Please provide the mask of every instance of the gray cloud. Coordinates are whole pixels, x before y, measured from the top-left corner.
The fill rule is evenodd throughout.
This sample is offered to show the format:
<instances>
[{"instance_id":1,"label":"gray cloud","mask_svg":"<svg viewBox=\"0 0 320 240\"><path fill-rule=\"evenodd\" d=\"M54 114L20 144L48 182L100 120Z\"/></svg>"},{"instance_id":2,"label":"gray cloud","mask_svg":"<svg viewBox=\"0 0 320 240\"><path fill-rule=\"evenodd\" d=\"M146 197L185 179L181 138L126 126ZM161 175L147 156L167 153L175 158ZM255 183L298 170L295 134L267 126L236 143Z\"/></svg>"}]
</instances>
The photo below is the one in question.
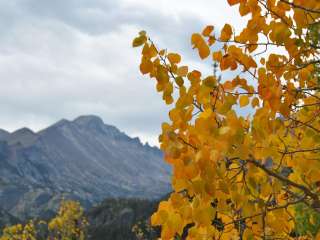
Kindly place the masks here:
<instances>
[{"instance_id":1,"label":"gray cloud","mask_svg":"<svg viewBox=\"0 0 320 240\"><path fill-rule=\"evenodd\" d=\"M0 1L0 84L0 102L1 112L0 127L11 131L22 126L27 126L38 130L62 118L72 119L81 114L96 114L102 117L106 123L113 124L132 135L140 135L142 139L150 141L154 144L162 122L167 119L167 109L164 105L159 94L155 91L154 81L140 75L138 70L139 56L138 50L131 48L131 41L140 29L146 29L161 47L170 47L171 50L183 53L185 62L192 63L196 56L190 45L190 36L192 32L200 31L205 24L202 15L174 13L151 7L144 1L66 0L44 0L40 1L32 0ZM210 65L200 65L208 70Z\"/></svg>"},{"instance_id":2,"label":"gray cloud","mask_svg":"<svg viewBox=\"0 0 320 240\"><path fill-rule=\"evenodd\" d=\"M138 71L139 54L136 50L131 48L131 41L140 29L147 29L162 46L169 46L188 53L192 57L189 44L189 32L198 30L202 23L201 19L193 16L183 16L174 19L162 12L153 12L142 5L129 4L119 1L61 1L42 1L28 0L26 1L0 1L0 82L3 86L0 90L0 102L1 112L0 127L11 130L25 126L38 130L62 118L72 119L81 114L96 114L102 117L106 123L113 124L132 135L138 134L145 140L155 143L155 137L159 132L161 122L165 120L167 110L161 99L154 89L154 82L140 75Z\"/></svg>"}]
</instances>

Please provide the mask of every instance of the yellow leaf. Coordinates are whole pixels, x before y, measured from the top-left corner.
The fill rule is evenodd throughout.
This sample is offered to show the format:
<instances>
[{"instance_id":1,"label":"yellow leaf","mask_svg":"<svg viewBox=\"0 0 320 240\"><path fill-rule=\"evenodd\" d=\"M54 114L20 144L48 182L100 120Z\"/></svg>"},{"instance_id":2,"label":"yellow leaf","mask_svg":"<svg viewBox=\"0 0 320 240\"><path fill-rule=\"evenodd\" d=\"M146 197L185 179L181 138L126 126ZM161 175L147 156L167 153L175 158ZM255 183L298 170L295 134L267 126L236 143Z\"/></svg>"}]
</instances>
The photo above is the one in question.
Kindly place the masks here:
<instances>
[{"instance_id":1,"label":"yellow leaf","mask_svg":"<svg viewBox=\"0 0 320 240\"><path fill-rule=\"evenodd\" d=\"M188 66L182 66L177 69L177 75L179 76L181 76L185 77L188 73Z\"/></svg>"},{"instance_id":2,"label":"yellow leaf","mask_svg":"<svg viewBox=\"0 0 320 240\"><path fill-rule=\"evenodd\" d=\"M147 41L147 37L144 35L140 35L140 36L135 38L132 43L133 48L134 47L137 47L142 45Z\"/></svg>"},{"instance_id":3,"label":"yellow leaf","mask_svg":"<svg viewBox=\"0 0 320 240\"><path fill-rule=\"evenodd\" d=\"M161 220L158 215L159 214L156 213L152 214L151 219L151 225L153 226L160 225L161 224Z\"/></svg>"},{"instance_id":4,"label":"yellow leaf","mask_svg":"<svg viewBox=\"0 0 320 240\"><path fill-rule=\"evenodd\" d=\"M310 75L310 73L308 69L306 68L304 68L300 70L299 74L300 80L305 81L307 81Z\"/></svg>"},{"instance_id":5,"label":"yellow leaf","mask_svg":"<svg viewBox=\"0 0 320 240\"><path fill-rule=\"evenodd\" d=\"M263 197L268 197L272 191L272 188L270 184L268 183L264 183L263 185L262 183L261 189L261 193Z\"/></svg>"},{"instance_id":6,"label":"yellow leaf","mask_svg":"<svg viewBox=\"0 0 320 240\"><path fill-rule=\"evenodd\" d=\"M146 32L147 31L143 30L139 32L139 36L146 36Z\"/></svg>"},{"instance_id":7,"label":"yellow leaf","mask_svg":"<svg viewBox=\"0 0 320 240\"><path fill-rule=\"evenodd\" d=\"M318 170L312 169L308 175L308 176L311 181L312 182L316 182L320 181L320 171Z\"/></svg>"},{"instance_id":8,"label":"yellow leaf","mask_svg":"<svg viewBox=\"0 0 320 240\"><path fill-rule=\"evenodd\" d=\"M220 62L222 59L222 55L221 51L217 51L219 52L214 52L212 56L214 61L216 61Z\"/></svg>"},{"instance_id":9,"label":"yellow leaf","mask_svg":"<svg viewBox=\"0 0 320 240\"><path fill-rule=\"evenodd\" d=\"M252 101L251 103L252 107L256 107L259 106L259 102L260 102L258 98L256 96Z\"/></svg>"},{"instance_id":10,"label":"yellow leaf","mask_svg":"<svg viewBox=\"0 0 320 240\"><path fill-rule=\"evenodd\" d=\"M239 10L240 15L243 16L248 15L246 14L250 13L250 7L246 4L248 3L244 1L240 3Z\"/></svg>"},{"instance_id":11,"label":"yellow leaf","mask_svg":"<svg viewBox=\"0 0 320 240\"><path fill-rule=\"evenodd\" d=\"M306 27L308 24L308 19L306 14L305 11L304 11L300 9L296 9L295 8L293 17L299 27Z\"/></svg>"},{"instance_id":12,"label":"yellow leaf","mask_svg":"<svg viewBox=\"0 0 320 240\"><path fill-rule=\"evenodd\" d=\"M180 62L181 60L181 56L179 54L173 53L169 53L167 56L167 57L171 64L176 64Z\"/></svg>"},{"instance_id":13,"label":"yellow leaf","mask_svg":"<svg viewBox=\"0 0 320 240\"><path fill-rule=\"evenodd\" d=\"M142 55L150 59L151 58L155 57L158 53L157 50L153 44L152 44L149 46L146 42L145 44L142 51Z\"/></svg>"},{"instance_id":14,"label":"yellow leaf","mask_svg":"<svg viewBox=\"0 0 320 240\"><path fill-rule=\"evenodd\" d=\"M183 78L180 76L179 76L175 78L175 81L179 87L183 86L184 82Z\"/></svg>"},{"instance_id":15,"label":"yellow leaf","mask_svg":"<svg viewBox=\"0 0 320 240\"><path fill-rule=\"evenodd\" d=\"M191 41L192 45L193 43L194 48L197 48L198 50L199 56L203 59L209 56L210 52L210 50L207 44L204 40L202 36L200 34L194 33L196 34L192 34Z\"/></svg>"},{"instance_id":16,"label":"yellow leaf","mask_svg":"<svg viewBox=\"0 0 320 240\"><path fill-rule=\"evenodd\" d=\"M224 90L232 90L233 89L233 85L231 81L228 81L224 82L223 86Z\"/></svg>"},{"instance_id":17,"label":"yellow leaf","mask_svg":"<svg viewBox=\"0 0 320 240\"><path fill-rule=\"evenodd\" d=\"M146 74L152 71L153 67L153 66L152 62L148 59L143 59L140 65L140 70L142 74Z\"/></svg>"},{"instance_id":18,"label":"yellow leaf","mask_svg":"<svg viewBox=\"0 0 320 240\"><path fill-rule=\"evenodd\" d=\"M202 118L209 118L213 113L211 108L208 108L206 109L201 113L199 117Z\"/></svg>"},{"instance_id":19,"label":"yellow leaf","mask_svg":"<svg viewBox=\"0 0 320 240\"><path fill-rule=\"evenodd\" d=\"M172 96L170 95L166 95L165 94L164 99L167 105L171 105L169 104L173 103L174 100Z\"/></svg>"},{"instance_id":20,"label":"yellow leaf","mask_svg":"<svg viewBox=\"0 0 320 240\"><path fill-rule=\"evenodd\" d=\"M228 0L229 5L231 6L239 3L241 1L239 0Z\"/></svg>"},{"instance_id":21,"label":"yellow leaf","mask_svg":"<svg viewBox=\"0 0 320 240\"><path fill-rule=\"evenodd\" d=\"M229 24L225 24L221 32L220 40L222 41L226 41L230 40L230 39L232 35L232 29L230 25Z\"/></svg>"},{"instance_id":22,"label":"yellow leaf","mask_svg":"<svg viewBox=\"0 0 320 240\"><path fill-rule=\"evenodd\" d=\"M211 222L214 217L215 211L211 206L205 207L206 206L202 206L198 208L194 208L193 213L193 217L195 222L202 225L207 225L211 224Z\"/></svg>"},{"instance_id":23,"label":"yellow leaf","mask_svg":"<svg viewBox=\"0 0 320 240\"><path fill-rule=\"evenodd\" d=\"M241 97L240 95L239 104L240 102L240 107L243 107L249 104L249 99L247 95L242 95Z\"/></svg>"},{"instance_id":24,"label":"yellow leaf","mask_svg":"<svg viewBox=\"0 0 320 240\"><path fill-rule=\"evenodd\" d=\"M208 41L209 46L210 46L214 44L216 40L214 36L209 36Z\"/></svg>"},{"instance_id":25,"label":"yellow leaf","mask_svg":"<svg viewBox=\"0 0 320 240\"><path fill-rule=\"evenodd\" d=\"M212 25L210 25L206 26L206 28L202 31L202 35L207 37L210 36L210 35L214 28Z\"/></svg>"},{"instance_id":26,"label":"yellow leaf","mask_svg":"<svg viewBox=\"0 0 320 240\"><path fill-rule=\"evenodd\" d=\"M225 127L221 127L219 130L219 134L222 135L226 134L230 129L230 127L226 126Z\"/></svg>"},{"instance_id":27,"label":"yellow leaf","mask_svg":"<svg viewBox=\"0 0 320 240\"><path fill-rule=\"evenodd\" d=\"M216 78L214 76L210 76L208 77L203 80L203 84L208 87L211 88L212 88L216 87L217 83Z\"/></svg>"},{"instance_id":28,"label":"yellow leaf","mask_svg":"<svg viewBox=\"0 0 320 240\"><path fill-rule=\"evenodd\" d=\"M164 56L165 52L167 52L163 49L159 51L159 55L162 56Z\"/></svg>"},{"instance_id":29,"label":"yellow leaf","mask_svg":"<svg viewBox=\"0 0 320 240\"><path fill-rule=\"evenodd\" d=\"M246 227L243 233L243 239L249 240L253 240L254 238L254 236L252 230L250 228Z\"/></svg>"},{"instance_id":30,"label":"yellow leaf","mask_svg":"<svg viewBox=\"0 0 320 240\"><path fill-rule=\"evenodd\" d=\"M229 194L229 191L227 183L224 181L219 181L219 189L223 192L227 194Z\"/></svg>"}]
</instances>

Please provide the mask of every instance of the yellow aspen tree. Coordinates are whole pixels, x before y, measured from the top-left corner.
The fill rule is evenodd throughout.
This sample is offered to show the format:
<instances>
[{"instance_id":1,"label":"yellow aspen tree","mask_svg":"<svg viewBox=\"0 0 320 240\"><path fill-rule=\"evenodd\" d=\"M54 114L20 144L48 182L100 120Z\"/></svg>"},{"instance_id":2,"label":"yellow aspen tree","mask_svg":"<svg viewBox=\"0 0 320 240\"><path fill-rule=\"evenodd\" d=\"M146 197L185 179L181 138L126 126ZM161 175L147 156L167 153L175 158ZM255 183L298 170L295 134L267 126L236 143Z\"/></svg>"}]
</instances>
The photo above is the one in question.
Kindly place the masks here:
<instances>
[{"instance_id":1,"label":"yellow aspen tree","mask_svg":"<svg viewBox=\"0 0 320 240\"><path fill-rule=\"evenodd\" d=\"M204 75L198 70L184 64L181 56L158 48L142 30L133 42L134 47L142 46L140 72L156 80L156 90L161 93L164 102L172 107L169 113L170 121L162 124L162 132L159 138L161 148L165 155L165 159L173 168L172 186L174 190L169 199L160 203L157 212L152 215L152 224L161 226L161 239L320 239L320 234L299 236L295 230L296 204L302 204L313 212L320 212L320 32L320 0L228 0L229 5L239 10L239 15L249 17L246 26L238 32L227 22L219 32L210 25L205 27L202 32L191 34L191 45L198 53L201 60L210 58L217 63L221 71L233 71L237 76L222 81L214 75ZM251 108L252 115L244 118L234 108Z\"/></svg>"},{"instance_id":2,"label":"yellow aspen tree","mask_svg":"<svg viewBox=\"0 0 320 240\"><path fill-rule=\"evenodd\" d=\"M56 217L50 220L48 224L49 236L48 240L52 239L67 240L85 240L85 230L88 224L86 220L83 215L83 209L79 202L63 200L61 204L60 208Z\"/></svg>"},{"instance_id":3,"label":"yellow aspen tree","mask_svg":"<svg viewBox=\"0 0 320 240\"><path fill-rule=\"evenodd\" d=\"M47 222L43 220L39 221L29 221L26 225L18 224L4 228L2 236L0 236L0 240L31 240L46 239L41 235L45 235L47 240L85 240L86 227L89 225L86 219L83 215L83 209L78 202L69 200L63 200L56 216ZM40 231L40 225L42 226Z\"/></svg>"}]
</instances>

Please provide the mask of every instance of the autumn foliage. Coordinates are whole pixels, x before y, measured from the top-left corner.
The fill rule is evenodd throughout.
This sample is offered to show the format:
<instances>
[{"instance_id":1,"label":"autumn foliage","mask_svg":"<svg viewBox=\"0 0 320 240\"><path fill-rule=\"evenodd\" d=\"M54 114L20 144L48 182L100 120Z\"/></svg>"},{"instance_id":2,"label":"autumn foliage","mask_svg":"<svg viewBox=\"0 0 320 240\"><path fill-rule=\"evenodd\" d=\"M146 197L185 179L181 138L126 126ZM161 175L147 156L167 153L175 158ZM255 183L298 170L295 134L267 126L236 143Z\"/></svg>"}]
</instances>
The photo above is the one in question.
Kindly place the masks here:
<instances>
[{"instance_id":1,"label":"autumn foliage","mask_svg":"<svg viewBox=\"0 0 320 240\"><path fill-rule=\"evenodd\" d=\"M53 240L85 240L85 230L88 224L83 214L83 210L79 203L74 201L70 201L62 200L59 210L56 216L47 222L42 220L40 221L30 220L26 225L19 224L7 227L3 230L3 234L0 238L0 240L38 240L42 239Z\"/></svg>"},{"instance_id":2,"label":"autumn foliage","mask_svg":"<svg viewBox=\"0 0 320 240\"><path fill-rule=\"evenodd\" d=\"M162 132L159 138L161 147L165 154L165 160L173 166L172 186L174 190L169 199L160 203L158 210L152 217L152 224L162 226L161 239L320 239L320 233L305 231L302 237L298 230L297 216L301 207L312 213L320 212L320 42L320 0L228 0L228 3L238 9L241 16L245 16L249 19L245 28L239 31L227 24L219 31L208 25L201 33L194 33L191 37L191 43L201 59L210 59L219 66L222 76L226 70L235 74L232 79L218 78L215 74L206 76L199 71L184 65L179 54L158 49L143 30L133 42L133 47L142 46L142 53L140 71L156 80L156 90L160 92L165 103L172 106L169 114L170 122L162 124ZM246 116L240 115L238 110L243 107L252 114ZM306 224L314 224L311 213L305 219Z\"/></svg>"}]
</instances>

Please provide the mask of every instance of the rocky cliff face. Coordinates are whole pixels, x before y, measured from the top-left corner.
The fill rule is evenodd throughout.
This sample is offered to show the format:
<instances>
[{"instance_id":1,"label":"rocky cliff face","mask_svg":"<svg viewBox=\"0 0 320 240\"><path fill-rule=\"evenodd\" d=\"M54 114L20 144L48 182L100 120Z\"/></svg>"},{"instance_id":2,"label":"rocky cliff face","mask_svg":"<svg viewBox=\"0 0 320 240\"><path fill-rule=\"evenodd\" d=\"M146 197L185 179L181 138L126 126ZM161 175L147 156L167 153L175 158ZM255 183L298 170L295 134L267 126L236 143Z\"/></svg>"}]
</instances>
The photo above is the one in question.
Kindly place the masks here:
<instances>
[{"instance_id":1,"label":"rocky cliff face","mask_svg":"<svg viewBox=\"0 0 320 240\"><path fill-rule=\"evenodd\" d=\"M162 154L159 149L142 144L138 138L131 138L113 126L107 125L97 116L81 116L73 121L63 120L39 132L35 133L29 129L25 128L16 131L10 134L5 131L0 131L0 206L9 213L22 219L35 216L49 216L54 211L62 197L77 199L85 206L89 206L102 200L107 197L125 197L156 198L170 191L170 169L162 159Z\"/></svg>"}]
</instances>

